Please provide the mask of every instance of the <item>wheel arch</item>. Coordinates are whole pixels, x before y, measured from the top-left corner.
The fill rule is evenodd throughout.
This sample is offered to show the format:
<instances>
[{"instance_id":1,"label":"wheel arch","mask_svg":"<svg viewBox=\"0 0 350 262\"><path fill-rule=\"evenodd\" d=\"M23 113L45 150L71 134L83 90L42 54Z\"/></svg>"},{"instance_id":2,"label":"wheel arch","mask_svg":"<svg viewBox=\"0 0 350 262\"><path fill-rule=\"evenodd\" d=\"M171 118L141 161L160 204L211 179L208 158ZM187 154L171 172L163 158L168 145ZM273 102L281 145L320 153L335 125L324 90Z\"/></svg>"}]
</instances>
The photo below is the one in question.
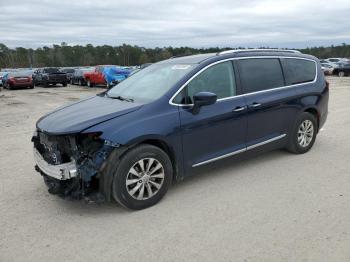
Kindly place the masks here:
<instances>
[{"instance_id":1,"label":"wheel arch","mask_svg":"<svg viewBox=\"0 0 350 262\"><path fill-rule=\"evenodd\" d=\"M316 109L318 108L312 107L308 107L304 109L303 112L306 112L311 114L316 118L317 122L317 131L319 131L320 119L320 114L318 110Z\"/></svg>"}]
</instances>

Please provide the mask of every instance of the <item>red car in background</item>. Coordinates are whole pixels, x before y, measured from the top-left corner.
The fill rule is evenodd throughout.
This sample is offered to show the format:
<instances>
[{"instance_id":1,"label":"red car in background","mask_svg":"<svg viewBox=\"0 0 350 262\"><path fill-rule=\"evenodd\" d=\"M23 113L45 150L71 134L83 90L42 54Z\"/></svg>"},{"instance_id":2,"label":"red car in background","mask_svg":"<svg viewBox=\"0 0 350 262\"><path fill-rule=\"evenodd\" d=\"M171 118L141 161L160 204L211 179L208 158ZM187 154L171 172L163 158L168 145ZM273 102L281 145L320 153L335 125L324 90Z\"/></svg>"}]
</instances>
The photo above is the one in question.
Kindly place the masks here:
<instances>
[{"instance_id":1,"label":"red car in background","mask_svg":"<svg viewBox=\"0 0 350 262\"><path fill-rule=\"evenodd\" d=\"M29 88L33 89L34 87L34 85L32 77L32 72L30 71L21 71L19 72L11 72L4 76L2 80L3 82L3 86L8 89L21 88Z\"/></svg>"},{"instance_id":2,"label":"red car in background","mask_svg":"<svg viewBox=\"0 0 350 262\"><path fill-rule=\"evenodd\" d=\"M87 86L92 87L95 85L106 85L106 81L104 76L103 73L104 68L109 67L113 67L113 65L97 65L94 70L95 71L84 73L85 82L87 83Z\"/></svg>"}]
</instances>

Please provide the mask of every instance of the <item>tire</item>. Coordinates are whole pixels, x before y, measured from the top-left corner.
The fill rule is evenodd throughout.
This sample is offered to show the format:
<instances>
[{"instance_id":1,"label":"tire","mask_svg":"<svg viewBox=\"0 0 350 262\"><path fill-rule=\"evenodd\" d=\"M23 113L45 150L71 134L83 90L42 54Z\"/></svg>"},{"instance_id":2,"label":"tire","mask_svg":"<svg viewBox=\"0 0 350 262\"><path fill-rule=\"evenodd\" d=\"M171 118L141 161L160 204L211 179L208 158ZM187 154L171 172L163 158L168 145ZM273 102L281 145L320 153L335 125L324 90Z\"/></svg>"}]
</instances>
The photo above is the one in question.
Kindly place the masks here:
<instances>
[{"instance_id":1,"label":"tire","mask_svg":"<svg viewBox=\"0 0 350 262\"><path fill-rule=\"evenodd\" d=\"M94 86L93 83L92 84L90 80L87 80L87 86L91 88L92 87Z\"/></svg>"},{"instance_id":2,"label":"tire","mask_svg":"<svg viewBox=\"0 0 350 262\"><path fill-rule=\"evenodd\" d=\"M293 128L292 132L289 137L289 141L287 146L287 150L295 154L303 154L309 151L312 147L316 139L318 129L318 125L315 116L307 112L303 112L297 119ZM307 130L312 130L312 134ZM306 131L303 136L303 130Z\"/></svg>"},{"instance_id":3,"label":"tire","mask_svg":"<svg viewBox=\"0 0 350 262\"><path fill-rule=\"evenodd\" d=\"M34 85L33 83L30 87L29 85L29 89L34 89Z\"/></svg>"},{"instance_id":4,"label":"tire","mask_svg":"<svg viewBox=\"0 0 350 262\"><path fill-rule=\"evenodd\" d=\"M167 154L159 148L152 145L144 144L136 147L127 152L122 158L115 171L113 180L112 189L114 199L123 206L130 209L137 210L143 209L151 206L159 202L166 193L172 180L173 172L172 164ZM140 162L142 162L144 166L144 172L142 172ZM149 171L147 166L151 163ZM129 184L127 186L127 180Z\"/></svg>"},{"instance_id":5,"label":"tire","mask_svg":"<svg viewBox=\"0 0 350 262\"><path fill-rule=\"evenodd\" d=\"M63 88L64 87L67 87L67 83L65 82L66 83L62 83Z\"/></svg>"},{"instance_id":6,"label":"tire","mask_svg":"<svg viewBox=\"0 0 350 262\"><path fill-rule=\"evenodd\" d=\"M344 77L345 75L346 74L342 71L339 71L338 74L339 77Z\"/></svg>"},{"instance_id":7,"label":"tire","mask_svg":"<svg viewBox=\"0 0 350 262\"><path fill-rule=\"evenodd\" d=\"M49 87L49 84L47 82L43 82L43 87L46 87L44 88Z\"/></svg>"}]
</instances>

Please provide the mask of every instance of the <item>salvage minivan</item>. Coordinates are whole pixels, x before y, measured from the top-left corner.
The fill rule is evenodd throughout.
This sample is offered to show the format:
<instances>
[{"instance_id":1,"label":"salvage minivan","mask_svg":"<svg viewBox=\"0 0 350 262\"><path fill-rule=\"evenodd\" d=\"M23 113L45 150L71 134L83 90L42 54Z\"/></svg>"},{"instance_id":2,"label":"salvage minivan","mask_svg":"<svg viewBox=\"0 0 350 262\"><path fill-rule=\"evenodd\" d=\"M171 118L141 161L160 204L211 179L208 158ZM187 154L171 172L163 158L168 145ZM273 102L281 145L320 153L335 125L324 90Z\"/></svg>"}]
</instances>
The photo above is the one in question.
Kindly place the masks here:
<instances>
[{"instance_id":1,"label":"salvage minivan","mask_svg":"<svg viewBox=\"0 0 350 262\"><path fill-rule=\"evenodd\" d=\"M248 49L173 58L153 64L128 78L113 88L95 96L58 109L38 119L33 137L36 170L42 175L50 193L68 198L72 198L110 201L114 199L125 207L132 209L142 209L156 204L166 193L171 183L189 176L195 168L226 158L252 153L259 153L275 149L284 148L295 154L303 154L310 150L315 141L317 134L326 121L328 111L329 85L325 79L319 60L315 57L292 50L252 50Z\"/></svg>"}]
</instances>

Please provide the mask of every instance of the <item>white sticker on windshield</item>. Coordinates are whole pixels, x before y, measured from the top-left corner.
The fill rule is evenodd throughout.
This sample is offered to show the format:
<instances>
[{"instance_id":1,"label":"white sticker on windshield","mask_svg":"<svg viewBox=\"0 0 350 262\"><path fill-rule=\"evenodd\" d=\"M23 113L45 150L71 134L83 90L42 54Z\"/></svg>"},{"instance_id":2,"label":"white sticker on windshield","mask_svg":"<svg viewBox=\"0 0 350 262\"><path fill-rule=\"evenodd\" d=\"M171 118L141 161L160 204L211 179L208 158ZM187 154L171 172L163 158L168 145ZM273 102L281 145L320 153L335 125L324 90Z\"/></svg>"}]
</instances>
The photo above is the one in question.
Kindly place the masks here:
<instances>
[{"instance_id":1,"label":"white sticker on windshield","mask_svg":"<svg viewBox=\"0 0 350 262\"><path fill-rule=\"evenodd\" d=\"M191 66L189 65L175 65L171 68L174 70L185 70L189 68Z\"/></svg>"}]
</instances>

